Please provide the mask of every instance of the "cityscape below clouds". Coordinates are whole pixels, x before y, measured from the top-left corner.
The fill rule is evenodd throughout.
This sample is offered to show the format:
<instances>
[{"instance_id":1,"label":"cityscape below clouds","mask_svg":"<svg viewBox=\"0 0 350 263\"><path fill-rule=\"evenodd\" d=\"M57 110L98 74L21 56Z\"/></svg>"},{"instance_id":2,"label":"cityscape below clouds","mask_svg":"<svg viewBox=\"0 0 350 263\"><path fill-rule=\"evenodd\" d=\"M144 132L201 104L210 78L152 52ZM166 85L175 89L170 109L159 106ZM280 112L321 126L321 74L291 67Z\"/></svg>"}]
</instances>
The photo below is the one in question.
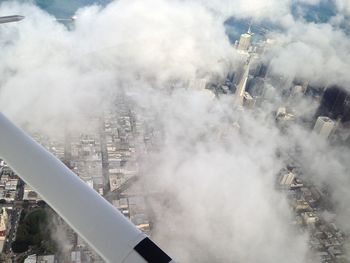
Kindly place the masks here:
<instances>
[{"instance_id":1,"label":"cityscape below clouds","mask_svg":"<svg viewBox=\"0 0 350 263\"><path fill-rule=\"evenodd\" d=\"M50 170L31 179L21 167L40 167L37 156L28 154L22 163L10 162L27 152L15 145L8 151L4 116L0 117L0 262L50 263L107 262L150 262L154 263L171 262L210 263L216 262L253 263L350 263L350 163L350 18L350 2L346 0L129 0L21 1L0 1L0 35L0 110L9 120L22 129L64 164L64 175L78 186L55 184L56 171ZM118 232L118 222L108 218L115 212L123 218L145 240L125 240L132 252L121 250L111 233ZM111 204L112 214L104 214L102 208L94 206L98 200L104 205L102 197ZM68 201L63 208L55 205L74 196L82 196L84 190L84 198ZM113 260L105 254L110 251L116 254L122 254ZM101 239L106 245L98 248Z\"/></svg>"}]
</instances>

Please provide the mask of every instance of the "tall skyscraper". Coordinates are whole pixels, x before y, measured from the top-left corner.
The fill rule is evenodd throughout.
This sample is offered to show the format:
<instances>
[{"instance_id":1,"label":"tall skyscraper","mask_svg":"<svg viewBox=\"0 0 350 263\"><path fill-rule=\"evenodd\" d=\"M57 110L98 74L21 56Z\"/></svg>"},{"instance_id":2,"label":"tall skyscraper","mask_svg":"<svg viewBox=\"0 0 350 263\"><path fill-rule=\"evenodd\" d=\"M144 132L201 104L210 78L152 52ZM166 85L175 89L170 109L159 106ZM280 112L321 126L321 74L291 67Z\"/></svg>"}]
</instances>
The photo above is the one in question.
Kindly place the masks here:
<instances>
[{"instance_id":1,"label":"tall skyscraper","mask_svg":"<svg viewBox=\"0 0 350 263\"><path fill-rule=\"evenodd\" d=\"M244 66L242 72L237 80L238 80L238 83L236 84L235 99L239 105L243 105L245 92L246 92L246 88L249 75L250 64L250 60L248 60Z\"/></svg>"},{"instance_id":2,"label":"tall skyscraper","mask_svg":"<svg viewBox=\"0 0 350 263\"><path fill-rule=\"evenodd\" d=\"M340 117L342 123L349 122L350 120L350 94L343 88L337 86L329 87L325 90L316 116L322 115L323 116L327 116L333 119L339 119Z\"/></svg>"},{"instance_id":3,"label":"tall skyscraper","mask_svg":"<svg viewBox=\"0 0 350 263\"><path fill-rule=\"evenodd\" d=\"M321 116L319 117L318 117L313 130L314 132L327 139L331 134L334 130L335 126L335 122L329 118L325 116Z\"/></svg>"},{"instance_id":4,"label":"tall skyscraper","mask_svg":"<svg viewBox=\"0 0 350 263\"><path fill-rule=\"evenodd\" d=\"M239 50L243 50L247 51L249 49L251 42L252 34L250 28L250 26L248 30L248 31L240 36L240 39L238 44L238 48Z\"/></svg>"}]
</instances>

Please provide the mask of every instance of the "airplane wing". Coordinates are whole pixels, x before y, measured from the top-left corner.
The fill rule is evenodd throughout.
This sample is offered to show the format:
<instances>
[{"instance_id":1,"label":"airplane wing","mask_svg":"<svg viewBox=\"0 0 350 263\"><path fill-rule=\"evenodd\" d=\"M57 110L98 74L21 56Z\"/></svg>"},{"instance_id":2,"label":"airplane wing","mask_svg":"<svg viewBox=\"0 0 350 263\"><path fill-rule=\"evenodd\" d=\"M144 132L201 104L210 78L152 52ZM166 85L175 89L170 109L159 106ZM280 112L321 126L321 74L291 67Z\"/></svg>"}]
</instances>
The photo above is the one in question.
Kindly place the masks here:
<instances>
[{"instance_id":1,"label":"airplane wing","mask_svg":"<svg viewBox=\"0 0 350 263\"><path fill-rule=\"evenodd\" d=\"M101 255L106 262L113 263L171 263L175 262L143 233L132 224L126 217L86 184L59 160L12 123L0 112L0 155L10 167L48 203L82 238Z\"/></svg>"},{"instance_id":2,"label":"airplane wing","mask_svg":"<svg viewBox=\"0 0 350 263\"><path fill-rule=\"evenodd\" d=\"M0 24L5 23L16 22L20 21L24 19L24 16L17 15L14 15L10 16L4 16L0 17Z\"/></svg>"}]
</instances>

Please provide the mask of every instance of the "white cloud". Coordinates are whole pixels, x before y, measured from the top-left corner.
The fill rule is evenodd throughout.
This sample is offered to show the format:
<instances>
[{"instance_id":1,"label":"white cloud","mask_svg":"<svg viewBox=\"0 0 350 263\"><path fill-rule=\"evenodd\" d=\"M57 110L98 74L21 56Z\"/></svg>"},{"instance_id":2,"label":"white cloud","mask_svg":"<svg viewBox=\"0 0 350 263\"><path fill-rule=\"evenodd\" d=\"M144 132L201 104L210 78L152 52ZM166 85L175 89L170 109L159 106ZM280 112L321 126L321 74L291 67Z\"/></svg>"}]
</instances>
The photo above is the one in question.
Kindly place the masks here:
<instances>
[{"instance_id":1,"label":"white cloud","mask_svg":"<svg viewBox=\"0 0 350 263\"><path fill-rule=\"evenodd\" d=\"M2 72L2 84L0 102L2 109L7 113L26 120L31 116L40 122L45 115L46 120L71 111L85 109L84 105L99 105L102 91L112 92L118 80L133 82L135 78L152 80L153 85L160 87L173 80L189 80L223 74L235 59L234 52L227 39L223 26L212 15L199 5L155 0L146 1L115 1L105 8L94 6L85 8L79 11L75 29L69 31L50 16L31 5L6 2L2 4L2 13L18 13L26 16L25 20L15 25L10 25L2 28L3 40L1 72ZM12 97L16 97L17 103L13 103ZM45 107L45 114L41 109Z\"/></svg>"},{"instance_id":2,"label":"white cloud","mask_svg":"<svg viewBox=\"0 0 350 263\"><path fill-rule=\"evenodd\" d=\"M307 24L303 22L295 22L293 26L284 34L271 36L280 40L281 44L274 49L271 54L272 62L272 67L275 72L293 77L300 77L309 80L315 84L327 86L333 84L338 84L346 88L350 88L350 79L347 73L350 67L349 63L350 59L350 55L349 50L350 46L350 42L346 34L340 30L334 28L328 24Z\"/></svg>"},{"instance_id":3,"label":"white cloud","mask_svg":"<svg viewBox=\"0 0 350 263\"><path fill-rule=\"evenodd\" d=\"M335 0L336 5L338 9L338 11L339 11L347 15L350 15L350 1L348 0Z\"/></svg>"}]
</instances>

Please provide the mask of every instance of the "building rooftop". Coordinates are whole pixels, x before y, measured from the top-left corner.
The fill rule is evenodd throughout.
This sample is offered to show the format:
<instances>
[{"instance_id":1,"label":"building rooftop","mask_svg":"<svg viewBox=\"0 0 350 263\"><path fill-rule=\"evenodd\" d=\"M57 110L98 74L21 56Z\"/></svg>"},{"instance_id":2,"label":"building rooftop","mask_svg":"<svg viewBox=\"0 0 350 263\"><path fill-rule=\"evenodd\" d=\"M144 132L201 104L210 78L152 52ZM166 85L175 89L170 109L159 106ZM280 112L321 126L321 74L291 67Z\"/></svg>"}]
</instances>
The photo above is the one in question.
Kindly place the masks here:
<instances>
[{"instance_id":1,"label":"building rooftop","mask_svg":"<svg viewBox=\"0 0 350 263\"><path fill-rule=\"evenodd\" d=\"M31 255L27 257L24 261L24 263L36 263L37 262L36 259L37 259L36 255Z\"/></svg>"},{"instance_id":2,"label":"building rooftop","mask_svg":"<svg viewBox=\"0 0 350 263\"><path fill-rule=\"evenodd\" d=\"M48 255L44 256L38 256L37 261L37 263L54 263L55 261L55 256L53 255Z\"/></svg>"},{"instance_id":3,"label":"building rooftop","mask_svg":"<svg viewBox=\"0 0 350 263\"><path fill-rule=\"evenodd\" d=\"M322 116L318 117L318 118L325 122L333 122L333 120L326 116Z\"/></svg>"}]
</instances>

